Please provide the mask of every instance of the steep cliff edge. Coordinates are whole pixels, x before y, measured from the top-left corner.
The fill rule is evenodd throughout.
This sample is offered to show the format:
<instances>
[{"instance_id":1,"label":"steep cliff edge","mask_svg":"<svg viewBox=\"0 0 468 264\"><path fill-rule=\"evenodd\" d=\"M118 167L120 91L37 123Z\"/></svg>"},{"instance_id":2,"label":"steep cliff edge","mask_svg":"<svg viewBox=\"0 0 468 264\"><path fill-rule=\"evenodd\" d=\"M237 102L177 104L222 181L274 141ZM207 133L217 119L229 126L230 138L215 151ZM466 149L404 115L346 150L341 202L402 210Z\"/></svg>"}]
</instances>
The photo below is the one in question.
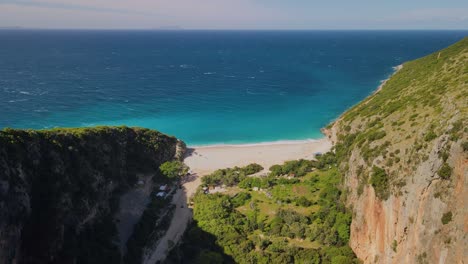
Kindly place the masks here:
<instances>
[{"instance_id":1,"label":"steep cliff edge","mask_svg":"<svg viewBox=\"0 0 468 264\"><path fill-rule=\"evenodd\" d=\"M335 151L341 162L341 168L345 173L345 185L348 194L347 203L353 210L350 245L360 259L367 263L463 263L466 259L468 223L467 213L468 139L468 37L445 49L420 59L405 63L402 69L388 80L382 89L345 113L327 129L329 137L335 142Z\"/></svg>"},{"instance_id":2,"label":"steep cliff edge","mask_svg":"<svg viewBox=\"0 0 468 264\"><path fill-rule=\"evenodd\" d=\"M159 178L159 165L180 155L184 145L175 138L148 129L119 127L98 127L89 128L41 130L17 130L7 129L0 132L0 263L97 263L96 260L104 260L108 263L119 263L121 258L118 246L118 238L113 217L119 205L119 197L135 184L138 174L152 174Z\"/></svg>"}]
</instances>

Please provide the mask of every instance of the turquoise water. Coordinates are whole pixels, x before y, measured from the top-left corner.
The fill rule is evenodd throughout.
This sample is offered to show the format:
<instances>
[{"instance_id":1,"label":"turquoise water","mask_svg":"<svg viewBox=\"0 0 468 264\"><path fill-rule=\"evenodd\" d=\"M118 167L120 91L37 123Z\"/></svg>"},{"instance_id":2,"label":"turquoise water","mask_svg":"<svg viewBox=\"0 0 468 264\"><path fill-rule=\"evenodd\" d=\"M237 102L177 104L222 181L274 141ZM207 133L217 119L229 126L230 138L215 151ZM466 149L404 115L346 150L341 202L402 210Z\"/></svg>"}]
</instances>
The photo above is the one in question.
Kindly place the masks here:
<instances>
[{"instance_id":1,"label":"turquoise water","mask_svg":"<svg viewBox=\"0 0 468 264\"><path fill-rule=\"evenodd\" d=\"M148 127L176 136L193 145L248 143L319 138L320 129L349 107L366 97L386 78L393 72L393 67L405 61L417 58L447 46L468 35L467 31L78 31L53 31L1 30L0 35L0 127L33 128L69 127L103 125L122 125Z\"/></svg>"}]
</instances>

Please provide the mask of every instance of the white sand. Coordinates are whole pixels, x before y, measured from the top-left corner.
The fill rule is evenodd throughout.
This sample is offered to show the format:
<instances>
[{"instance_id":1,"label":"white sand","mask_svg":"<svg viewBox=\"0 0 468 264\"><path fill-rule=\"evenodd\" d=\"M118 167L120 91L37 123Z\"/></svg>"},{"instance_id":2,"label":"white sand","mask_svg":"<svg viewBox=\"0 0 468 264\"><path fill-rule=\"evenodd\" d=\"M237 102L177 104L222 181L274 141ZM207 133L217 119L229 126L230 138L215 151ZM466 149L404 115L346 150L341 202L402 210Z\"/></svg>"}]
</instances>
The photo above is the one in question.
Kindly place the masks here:
<instances>
[{"instance_id":1,"label":"white sand","mask_svg":"<svg viewBox=\"0 0 468 264\"><path fill-rule=\"evenodd\" d=\"M188 155L184 161L191 169L191 170L199 175L206 175L218 169L237 166L244 166L253 163L257 163L261 165L266 169L275 164L282 164L284 161L301 159L313 159L314 153L319 152L323 153L329 151L332 146L331 142L325 138L317 140L297 141L288 141L268 143L239 145L220 145L189 148Z\"/></svg>"}]
</instances>

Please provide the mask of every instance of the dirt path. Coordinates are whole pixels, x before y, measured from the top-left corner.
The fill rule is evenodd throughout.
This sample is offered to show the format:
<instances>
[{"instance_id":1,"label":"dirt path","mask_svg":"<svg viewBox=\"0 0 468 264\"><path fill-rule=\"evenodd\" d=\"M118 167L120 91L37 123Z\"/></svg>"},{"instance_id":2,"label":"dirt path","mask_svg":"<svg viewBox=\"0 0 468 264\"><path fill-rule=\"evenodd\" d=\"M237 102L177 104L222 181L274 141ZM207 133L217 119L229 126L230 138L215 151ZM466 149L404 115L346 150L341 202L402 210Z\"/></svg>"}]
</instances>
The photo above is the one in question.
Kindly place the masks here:
<instances>
[{"instance_id":1,"label":"dirt path","mask_svg":"<svg viewBox=\"0 0 468 264\"><path fill-rule=\"evenodd\" d=\"M120 209L116 217L119 221L117 225L118 232L120 240L120 249L123 255L126 251L126 243L129 238L133 232L134 226L139 220L142 214L150 200L150 195L152 190L153 184L152 185L151 175L141 178L146 183L143 185L135 188L122 195L120 199Z\"/></svg>"},{"instance_id":2,"label":"dirt path","mask_svg":"<svg viewBox=\"0 0 468 264\"><path fill-rule=\"evenodd\" d=\"M189 197L194 194L201 181L197 174L193 174L184 180L183 187L182 189L178 189L172 200L172 204L177 205L170 226L165 234L158 242L155 249L148 250L143 257L143 264L153 264L166 258L170 248L169 241L172 241L175 245L181 238L192 217L192 210L187 206Z\"/></svg>"}]
</instances>

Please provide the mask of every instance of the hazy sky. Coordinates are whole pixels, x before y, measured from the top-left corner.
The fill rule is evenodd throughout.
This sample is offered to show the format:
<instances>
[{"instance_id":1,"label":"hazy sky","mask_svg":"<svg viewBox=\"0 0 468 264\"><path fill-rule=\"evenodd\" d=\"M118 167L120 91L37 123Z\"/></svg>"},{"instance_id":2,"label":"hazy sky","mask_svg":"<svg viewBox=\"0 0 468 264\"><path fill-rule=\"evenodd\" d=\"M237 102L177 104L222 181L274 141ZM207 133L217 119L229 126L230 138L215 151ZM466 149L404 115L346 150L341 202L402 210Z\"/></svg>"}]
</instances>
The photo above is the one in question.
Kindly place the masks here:
<instances>
[{"instance_id":1,"label":"hazy sky","mask_svg":"<svg viewBox=\"0 0 468 264\"><path fill-rule=\"evenodd\" d=\"M179 27L187 29L468 29L468 0L325 0L321 1L309 0L0 0L0 27L69 28L150 29Z\"/></svg>"}]
</instances>

